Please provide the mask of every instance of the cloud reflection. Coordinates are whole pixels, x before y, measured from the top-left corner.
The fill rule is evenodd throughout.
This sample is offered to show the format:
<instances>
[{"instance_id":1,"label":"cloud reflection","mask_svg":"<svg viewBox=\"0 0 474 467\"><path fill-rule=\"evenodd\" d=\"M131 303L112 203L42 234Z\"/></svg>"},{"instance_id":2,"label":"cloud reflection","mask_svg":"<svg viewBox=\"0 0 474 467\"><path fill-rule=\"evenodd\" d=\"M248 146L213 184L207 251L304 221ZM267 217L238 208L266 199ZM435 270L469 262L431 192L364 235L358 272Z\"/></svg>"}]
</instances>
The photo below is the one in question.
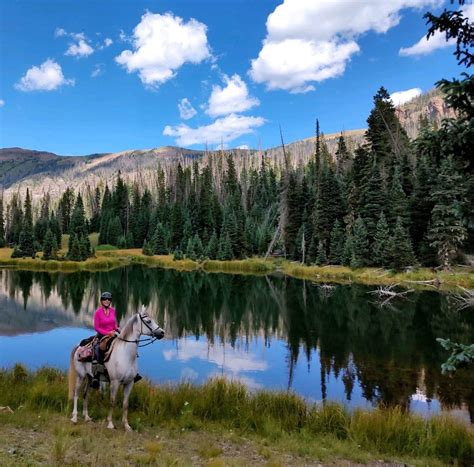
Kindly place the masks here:
<instances>
[{"instance_id":1,"label":"cloud reflection","mask_svg":"<svg viewBox=\"0 0 474 467\"><path fill-rule=\"evenodd\" d=\"M186 362L192 359L198 359L216 364L219 368L237 378L241 372L264 371L268 369L268 362L258 358L253 354L249 352L243 352L227 344L212 345L205 341L183 340L180 344L179 348L166 350L162 352L166 361L176 360Z\"/></svg>"}]
</instances>

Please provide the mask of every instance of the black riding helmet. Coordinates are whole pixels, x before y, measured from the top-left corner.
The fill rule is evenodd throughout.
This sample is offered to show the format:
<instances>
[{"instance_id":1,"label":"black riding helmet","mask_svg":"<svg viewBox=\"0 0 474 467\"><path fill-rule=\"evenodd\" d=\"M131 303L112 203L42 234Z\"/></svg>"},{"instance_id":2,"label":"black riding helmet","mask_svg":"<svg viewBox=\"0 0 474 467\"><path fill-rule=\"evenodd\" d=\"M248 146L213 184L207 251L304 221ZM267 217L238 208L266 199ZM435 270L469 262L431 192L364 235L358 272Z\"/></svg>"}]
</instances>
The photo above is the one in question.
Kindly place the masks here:
<instances>
[{"instance_id":1,"label":"black riding helmet","mask_svg":"<svg viewBox=\"0 0 474 467\"><path fill-rule=\"evenodd\" d=\"M112 294L109 292L103 292L101 295L100 299L101 301L104 300L112 300Z\"/></svg>"}]
</instances>

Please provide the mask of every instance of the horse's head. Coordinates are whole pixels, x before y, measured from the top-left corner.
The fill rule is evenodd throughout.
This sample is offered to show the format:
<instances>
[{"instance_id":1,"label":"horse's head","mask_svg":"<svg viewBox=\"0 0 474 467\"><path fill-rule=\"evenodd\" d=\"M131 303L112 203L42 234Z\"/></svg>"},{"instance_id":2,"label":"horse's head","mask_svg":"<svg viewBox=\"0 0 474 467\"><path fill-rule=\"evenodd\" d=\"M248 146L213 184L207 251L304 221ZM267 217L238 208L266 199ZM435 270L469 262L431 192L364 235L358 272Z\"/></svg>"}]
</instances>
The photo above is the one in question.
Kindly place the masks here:
<instances>
[{"instance_id":1,"label":"horse's head","mask_svg":"<svg viewBox=\"0 0 474 467\"><path fill-rule=\"evenodd\" d=\"M142 335L146 335L157 338L158 340L164 338L165 332L155 321L152 317L148 315L148 314L144 305L141 311L137 312L137 316L138 315L141 322L142 331L141 332Z\"/></svg>"}]
</instances>

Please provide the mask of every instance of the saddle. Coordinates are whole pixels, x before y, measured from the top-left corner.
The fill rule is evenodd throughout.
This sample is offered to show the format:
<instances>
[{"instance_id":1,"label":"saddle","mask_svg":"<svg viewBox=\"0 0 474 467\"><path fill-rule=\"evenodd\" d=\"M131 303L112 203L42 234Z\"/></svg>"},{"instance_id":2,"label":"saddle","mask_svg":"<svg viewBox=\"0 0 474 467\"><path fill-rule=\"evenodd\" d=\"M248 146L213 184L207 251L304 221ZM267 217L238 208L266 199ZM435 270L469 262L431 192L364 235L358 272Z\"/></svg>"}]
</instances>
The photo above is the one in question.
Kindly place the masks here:
<instances>
[{"instance_id":1,"label":"saddle","mask_svg":"<svg viewBox=\"0 0 474 467\"><path fill-rule=\"evenodd\" d=\"M103 353L104 357L103 361L106 362L108 361L111 355L113 349L112 345L116 338L116 335L112 335L110 336L108 335L103 337L100 341L99 348L102 353Z\"/></svg>"},{"instance_id":2,"label":"saddle","mask_svg":"<svg viewBox=\"0 0 474 467\"><path fill-rule=\"evenodd\" d=\"M77 350L78 360L82 362L92 362L94 355L94 347L97 342L97 338L95 334L81 341ZM115 335L110 336L106 335L100 340L99 347L104 356L103 361L106 362L108 361L112 352L112 344L116 337Z\"/></svg>"}]
</instances>

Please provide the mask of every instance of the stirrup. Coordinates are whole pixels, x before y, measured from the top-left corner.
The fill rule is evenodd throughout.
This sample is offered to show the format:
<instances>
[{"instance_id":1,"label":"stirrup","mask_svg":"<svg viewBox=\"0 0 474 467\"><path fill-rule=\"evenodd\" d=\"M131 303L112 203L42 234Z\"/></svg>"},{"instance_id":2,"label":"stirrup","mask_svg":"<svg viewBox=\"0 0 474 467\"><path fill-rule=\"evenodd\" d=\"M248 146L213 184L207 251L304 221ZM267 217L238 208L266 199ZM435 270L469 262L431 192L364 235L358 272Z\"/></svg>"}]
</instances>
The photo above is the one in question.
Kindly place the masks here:
<instances>
[{"instance_id":1,"label":"stirrup","mask_svg":"<svg viewBox=\"0 0 474 467\"><path fill-rule=\"evenodd\" d=\"M134 378L134 383L136 383L143 379L143 377L139 374L137 373L135 377Z\"/></svg>"},{"instance_id":2,"label":"stirrup","mask_svg":"<svg viewBox=\"0 0 474 467\"><path fill-rule=\"evenodd\" d=\"M90 383L90 387L94 389L99 389L100 387L100 379L93 377Z\"/></svg>"}]
</instances>

